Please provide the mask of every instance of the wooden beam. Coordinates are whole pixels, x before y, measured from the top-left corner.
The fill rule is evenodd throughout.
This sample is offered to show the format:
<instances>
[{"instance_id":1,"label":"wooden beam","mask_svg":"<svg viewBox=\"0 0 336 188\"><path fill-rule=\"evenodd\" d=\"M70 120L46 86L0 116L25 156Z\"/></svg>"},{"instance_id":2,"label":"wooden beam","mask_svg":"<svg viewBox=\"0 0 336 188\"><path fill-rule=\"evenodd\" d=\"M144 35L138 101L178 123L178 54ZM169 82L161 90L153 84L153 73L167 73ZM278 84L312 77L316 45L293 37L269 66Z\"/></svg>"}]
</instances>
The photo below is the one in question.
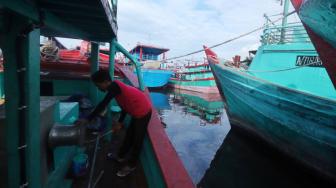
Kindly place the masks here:
<instances>
[{"instance_id":1,"label":"wooden beam","mask_svg":"<svg viewBox=\"0 0 336 188\"><path fill-rule=\"evenodd\" d=\"M54 14L62 14L76 17L80 18L84 20L87 18L97 19L104 19L105 17L104 12L98 11L94 11L90 10L90 14L88 14L88 10L84 10L78 11L79 10L74 11L73 9L69 9L62 7L64 8L58 7L53 7L51 8L43 8L43 10L47 11ZM107 22L105 21L105 23L109 23ZM65 19L67 18L66 16Z\"/></svg>"},{"instance_id":2,"label":"wooden beam","mask_svg":"<svg viewBox=\"0 0 336 188\"><path fill-rule=\"evenodd\" d=\"M40 79L40 30L36 29L29 33L24 41L23 46L23 60L26 70L23 74L24 74L24 86L25 104L27 105L26 112L26 120L25 118L26 126L26 145L27 143L26 156L27 166L26 170L29 187L39 188L43 186L41 186L41 152L40 143L41 139L40 132Z\"/></svg>"},{"instance_id":3,"label":"wooden beam","mask_svg":"<svg viewBox=\"0 0 336 188\"><path fill-rule=\"evenodd\" d=\"M92 74L99 70L99 44L97 43L91 42L91 47L90 64L90 70L91 74ZM90 82L90 98L94 103L96 106L98 102L98 90L96 86L95 86L93 82Z\"/></svg>"},{"instance_id":4,"label":"wooden beam","mask_svg":"<svg viewBox=\"0 0 336 188\"><path fill-rule=\"evenodd\" d=\"M18 148L19 146L19 137L18 133L19 129L19 119L18 115L19 101L18 97L19 93L19 89L17 71L17 62L15 53L16 51L15 42L17 33L20 28L14 26L10 28L9 33L4 39L3 43L1 47L3 51L4 59L4 85L6 105L5 104L6 117L5 121L6 129L6 149L8 161L8 173L6 178L8 183L7 187L20 187L20 181L22 172L20 166L22 165L21 162Z\"/></svg>"},{"instance_id":5,"label":"wooden beam","mask_svg":"<svg viewBox=\"0 0 336 188\"><path fill-rule=\"evenodd\" d=\"M40 70L40 55L39 51L40 35L39 28L29 33L24 37L18 37L28 24L28 20L18 16L15 16L16 23L11 25L8 34L4 37L4 41L1 46L4 53L5 69L4 73L5 95L6 103L5 107L6 111L6 118L5 122L6 128L6 133L8 164L8 187L20 187L27 184L31 187L41 188L41 181L40 132L40 78L39 74Z\"/></svg>"},{"instance_id":6,"label":"wooden beam","mask_svg":"<svg viewBox=\"0 0 336 188\"><path fill-rule=\"evenodd\" d=\"M65 22L58 17L51 13L47 11L48 12L43 12L44 16L43 23L48 27L58 31L61 33L66 33L75 38L79 38L88 39L89 35L88 33L77 28ZM18 0L12 1L4 0L0 0L0 5L4 6L12 11L28 18L35 22L39 23L41 20L40 21L41 10L37 9L33 4L28 1Z\"/></svg>"},{"instance_id":7,"label":"wooden beam","mask_svg":"<svg viewBox=\"0 0 336 188\"><path fill-rule=\"evenodd\" d=\"M44 8L53 7L57 7L72 8L86 10L100 10L100 8L96 7L98 8L93 7L93 5L88 5L82 1L78 2L78 3L71 1L61 1L57 0L59 1L48 1L47 3L41 2L41 6Z\"/></svg>"}]
</instances>

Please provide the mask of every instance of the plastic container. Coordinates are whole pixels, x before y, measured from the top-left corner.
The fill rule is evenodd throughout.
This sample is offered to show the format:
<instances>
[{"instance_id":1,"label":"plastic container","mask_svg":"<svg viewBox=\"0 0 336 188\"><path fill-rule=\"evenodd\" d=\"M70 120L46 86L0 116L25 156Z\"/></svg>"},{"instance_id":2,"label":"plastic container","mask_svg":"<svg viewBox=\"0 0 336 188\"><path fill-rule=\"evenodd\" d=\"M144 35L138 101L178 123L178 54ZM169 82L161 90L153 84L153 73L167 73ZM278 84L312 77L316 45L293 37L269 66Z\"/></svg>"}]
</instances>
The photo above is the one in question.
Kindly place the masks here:
<instances>
[{"instance_id":1,"label":"plastic container","mask_svg":"<svg viewBox=\"0 0 336 188\"><path fill-rule=\"evenodd\" d=\"M87 173L89 164L88 157L88 155L84 153L80 153L76 155L75 156L72 161L72 168L74 176L78 177L83 176Z\"/></svg>"}]
</instances>

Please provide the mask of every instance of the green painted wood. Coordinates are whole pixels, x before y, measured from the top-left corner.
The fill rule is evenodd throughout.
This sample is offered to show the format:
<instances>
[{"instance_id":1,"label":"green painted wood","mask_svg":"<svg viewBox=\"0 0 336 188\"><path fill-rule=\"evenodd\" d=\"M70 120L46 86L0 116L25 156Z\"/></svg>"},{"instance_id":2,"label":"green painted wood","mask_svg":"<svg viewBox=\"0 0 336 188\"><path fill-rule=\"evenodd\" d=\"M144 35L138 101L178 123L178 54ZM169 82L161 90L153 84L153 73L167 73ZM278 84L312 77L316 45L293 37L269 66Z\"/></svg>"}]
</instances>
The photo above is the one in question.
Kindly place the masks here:
<instances>
[{"instance_id":1,"label":"green painted wood","mask_svg":"<svg viewBox=\"0 0 336 188\"><path fill-rule=\"evenodd\" d=\"M115 45L117 50L123 54L129 59L131 60L131 61L135 66L138 80L140 89L143 91L144 91L145 87L143 80L143 79L141 71L141 66L140 64L132 54L131 54L116 41L114 39L113 44Z\"/></svg>"},{"instance_id":2,"label":"green painted wood","mask_svg":"<svg viewBox=\"0 0 336 188\"><path fill-rule=\"evenodd\" d=\"M116 39L114 38L110 43L109 59L109 70L111 78L114 79L114 68L116 48Z\"/></svg>"},{"instance_id":3,"label":"green painted wood","mask_svg":"<svg viewBox=\"0 0 336 188\"><path fill-rule=\"evenodd\" d=\"M41 187L41 175L40 160L41 156L40 141L40 80L40 29L36 29L29 34L24 42L23 51L24 56L23 59L25 66L27 70L25 76L25 100L28 107L26 111L27 112L26 119L26 142L27 146L26 155L26 159L27 163L26 166L28 182L31 187L37 188Z\"/></svg>"},{"instance_id":4,"label":"green painted wood","mask_svg":"<svg viewBox=\"0 0 336 188\"><path fill-rule=\"evenodd\" d=\"M260 46L248 70L249 74L272 83L315 95L332 99L336 99L336 93L332 83L326 71L323 67L305 67L297 68L296 63L298 56L316 56L318 55L314 47L311 43L294 43L290 44L280 44L264 45ZM293 68L292 70L284 71L275 71L278 70L287 69L289 68Z\"/></svg>"},{"instance_id":5,"label":"green painted wood","mask_svg":"<svg viewBox=\"0 0 336 188\"><path fill-rule=\"evenodd\" d=\"M282 151L300 161L306 165L316 169L322 173L334 178L336 171L335 165L336 149L336 101L312 95L274 84L268 82L230 68L224 68L214 64L213 69L218 80L220 80L221 87L226 99L230 121L233 125L237 125L253 132Z\"/></svg>"},{"instance_id":6,"label":"green painted wood","mask_svg":"<svg viewBox=\"0 0 336 188\"><path fill-rule=\"evenodd\" d=\"M16 51L15 44L16 35L19 29L19 24L13 24L12 27L8 28L8 35L4 38L3 45L1 46L6 63L4 63L4 69L6 70L4 73L4 84L6 100L6 104L5 108L6 112L6 117L5 121L6 129L6 146L8 162L8 187L12 188L20 186L20 164L19 153L17 149L19 145L18 132L19 127L18 116L18 111L19 103L18 99L19 91L17 71L17 63L15 51Z\"/></svg>"},{"instance_id":7,"label":"green painted wood","mask_svg":"<svg viewBox=\"0 0 336 188\"><path fill-rule=\"evenodd\" d=\"M114 80L114 72L115 60L116 48L115 43L116 39L115 38L110 42L109 55L109 72L112 80ZM112 124L114 120L113 116L114 118L115 113L110 110L109 110L107 114L107 128L109 131L112 127ZM115 99L113 99L112 102L109 103L108 109L111 109L113 103L116 103ZM106 139L109 141L111 141L112 137L111 136L107 136Z\"/></svg>"},{"instance_id":8,"label":"green painted wood","mask_svg":"<svg viewBox=\"0 0 336 188\"><path fill-rule=\"evenodd\" d=\"M68 125L72 124L78 119L79 115L79 106L77 102L61 102L57 105L59 105L59 121L57 121L61 124Z\"/></svg>"},{"instance_id":9,"label":"green painted wood","mask_svg":"<svg viewBox=\"0 0 336 188\"><path fill-rule=\"evenodd\" d=\"M4 72L0 72L0 97L1 99L5 97L4 88Z\"/></svg>"},{"instance_id":10,"label":"green painted wood","mask_svg":"<svg viewBox=\"0 0 336 188\"><path fill-rule=\"evenodd\" d=\"M197 80L191 81L175 80L170 80L169 83L171 84L185 86L190 86L207 87L215 87L216 85L215 80Z\"/></svg>"},{"instance_id":11,"label":"green painted wood","mask_svg":"<svg viewBox=\"0 0 336 188\"><path fill-rule=\"evenodd\" d=\"M71 95L75 93L82 93L88 96L89 96L89 94L90 84L88 80L53 80L53 85L54 95L57 96L62 96Z\"/></svg>"},{"instance_id":12,"label":"green painted wood","mask_svg":"<svg viewBox=\"0 0 336 188\"><path fill-rule=\"evenodd\" d=\"M97 43L91 42L91 52L90 59L91 65L90 70L91 74L92 74L99 70L99 44ZM93 82L90 82L90 98L93 103L96 104L98 103L98 90L96 86L95 86Z\"/></svg>"},{"instance_id":13,"label":"green painted wood","mask_svg":"<svg viewBox=\"0 0 336 188\"><path fill-rule=\"evenodd\" d=\"M44 12L44 21L45 26L52 28L63 33L68 33L75 38L82 38L87 39L89 38L89 34L65 22L58 17L53 14L49 12ZM0 4L21 15L31 19L36 22L39 22L40 20L39 10L36 5L34 5L31 3L25 1L19 0L15 1L1 0Z\"/></svg>"},{"instance_id":14,"label":"green painted wood","mask_svg":"<svg viewBox=\"0 0 336 188\"><path fill-rule=\"evenodd\" d=\"M49 175L46 186L48 188L70 187L72 181L66 179L66 174L70 169L72 160L76 153L80 152L80 148L76 146L61 146L63 147L58 147L53 150L54 160L54 164L55 168ZM58 125L63 125L72 126L74 121L78 119L79 113L79 107L77 102L59 102L55 105L54 118Z\"/></svg>"},{"instance_id":15,"label":"green painted wood","mask_svg":"<svg viewBox=\"0 0 336 188\"><path fill-rule=\"evenodd\" d=\"M55 168L49 175L47 183L46 188L55 188L66 187L63 185L67 185L69 184L65 181L65 177L67 173L70 168L71 164L73 158L77 152L78 147L74 146L65 146L63 147L59 147L55 149L53 153L54 155L54 160Z\"/></svg>"}]
</instances>

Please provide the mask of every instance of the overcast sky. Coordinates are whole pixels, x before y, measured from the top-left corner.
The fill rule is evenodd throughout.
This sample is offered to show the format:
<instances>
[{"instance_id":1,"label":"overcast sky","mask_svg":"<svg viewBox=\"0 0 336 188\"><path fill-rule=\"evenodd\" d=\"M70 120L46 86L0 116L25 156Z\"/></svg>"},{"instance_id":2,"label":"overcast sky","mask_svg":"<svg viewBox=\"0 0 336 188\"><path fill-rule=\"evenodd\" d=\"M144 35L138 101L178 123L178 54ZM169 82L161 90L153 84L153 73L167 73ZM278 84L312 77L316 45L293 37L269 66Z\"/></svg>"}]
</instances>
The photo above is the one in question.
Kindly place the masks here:
<instances>
[{"instance_id":1,"label":"overcast sky","mask_svg":"<svg viewBox=\"0 0 336 188\"><path fill-rule=\"evenodd\" d=\"M203 44L210 46L221 42L260 26L264 23L264 19L263 14L272 15L281 13L283 9L280 5L280 2L276 0L242 0L238 1L226 0L120 0L118 6L119 41L128 49L132 47L138 42L151 44L165 47L170 49L168 56L170 57L182 54L202 48ZM243 54L251 49L255 49L259 46L260 32L258 32L224 46L213 49L222 57L228 58L236 54ZM204 54L194 55L194 58L205 56Z\"/></svg>"},{"instance_id":2,"label":"overcast sky","mask_svg":"<svg viewBox=\"0 0 336 188\"><path fill-rule=\"evenodd\" d=\"M281 13L283 8L280 6L280 2L276 0L242 0L238 1L226 0L118 0L118 40L126 49L130 49L135 46L137 42L169 48L168 57L171 57L183 54L196 50L201 49L203 44L210 46L221 42L261 26L264 22L263 14L272 15ZM223 46L213 49L221 58L230 58L236 54L245 56L247 51L255 49L259 46L260 31L251 35ZM189 58L199 59L205 55L202 53ZM299 21L295 17L294 20Z\"/></svg>"}]
</instances>

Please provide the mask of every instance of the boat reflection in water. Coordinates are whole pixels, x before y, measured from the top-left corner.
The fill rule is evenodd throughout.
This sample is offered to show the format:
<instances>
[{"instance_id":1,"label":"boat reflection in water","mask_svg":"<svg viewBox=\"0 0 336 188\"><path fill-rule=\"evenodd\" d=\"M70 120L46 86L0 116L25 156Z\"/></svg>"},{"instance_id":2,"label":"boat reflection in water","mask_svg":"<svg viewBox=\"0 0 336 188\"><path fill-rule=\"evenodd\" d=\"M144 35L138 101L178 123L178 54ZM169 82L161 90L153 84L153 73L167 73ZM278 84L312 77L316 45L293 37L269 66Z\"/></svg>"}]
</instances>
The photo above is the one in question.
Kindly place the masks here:
<instances>
[{"instance_id":1,"label":"boat reflection in water","mask_svg":"<svg viewBox=\"0 0 336 188\"><path fill-rule=\"evenodd\" d=\"M304 187L335 187L333 183L315 174L310 170L302 166L273 148L266 144L261 140L251 136L234 126L233 125L214 157L204 176L197 185L197 187L208 188L220 188L224 187L229 188L267 188Z\"/></svg>"},{"instance_id":2,"label":"boat reflection in water","mask_svg":"<svg viewBox=\"0 0 336 188\"><path fill-rule=\"evenodd\" d=\"M173 103L185 106L184 111L184 113L192 114L200 117L200 124L201 126L210 125L215 125L220 124L221 116L223 112L224 103L222 101L221 97L219 93L201 93L192 91L184 90L174 90L173 98L172 99Z\"/></svg>"},{"instance_id":3,"label":"boat reflection in water","mask_svg":"<svg viewBox=\"0 0 336 188\"><path fill-rule=\"evenodd\" d=\"M252 188L287 187L336 187L333 185L328 185L327 181L320 178L304 167L300 165L295 161L290 159L258 139L239 129L237 127L231 128L223 104L220 97L213 95L202 95L187 91L179 90L176 90L167 92L157 91L155 93L151 92L152 101L159 112L162 122L167 125L166 130L168 136L194 183L197 187L208 188L224 187L233 188L244 188L248 187Z\"/></svg>"},{"instance_id":4,"label":"boat reflection in water","mask_svg":"<svg viewBox=\"0 0 336 188\"><path fill-rule=\"evenodd\" d=\"M168 96L164 93L159 92L155 92L151 91L150 93L150 97L153 104L156 109L160 111L161 110L165 109L169 109L171 108L168 100Z\"/></svg>"},{"instance_id":5,"label":"boat reflection in water","mask_svg":"<svg viewBox=\"0 0 336 188\"><path fill-rule=\"evenodd\" d=\"M187 91L176 90L163 93L151 92L151 97L155 107L158 109L162 121L166 126L166 132L168 136L194 183L197 184L201 179L208 168L216 152L222 143L226 135L230 128L226 114L223 108L223 103L219 95L201 95L198 93ZM164 104L169 103L170 107ZM158 101L158 99L165 100L163 101Z\"/></svg>"}]
</instances>

